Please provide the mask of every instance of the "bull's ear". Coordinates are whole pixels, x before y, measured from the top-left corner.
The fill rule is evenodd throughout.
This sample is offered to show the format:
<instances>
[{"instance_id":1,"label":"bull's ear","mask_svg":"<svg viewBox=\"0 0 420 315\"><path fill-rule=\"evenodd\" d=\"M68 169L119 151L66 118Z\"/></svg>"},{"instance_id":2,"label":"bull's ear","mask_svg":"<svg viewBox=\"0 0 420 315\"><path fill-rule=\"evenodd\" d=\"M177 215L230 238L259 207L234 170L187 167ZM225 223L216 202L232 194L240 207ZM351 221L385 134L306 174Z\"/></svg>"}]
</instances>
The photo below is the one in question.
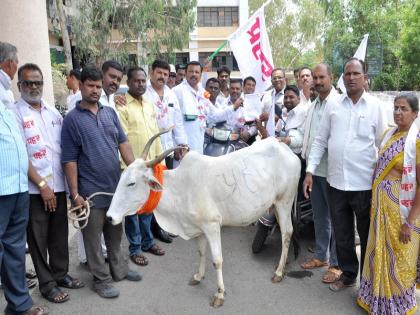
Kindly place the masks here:
<instances>
[{"instance_id":1,"label":"bull's ear","mask_svg":"<svg viewBox=\"0 0 420 315\"><path fill-rule=\"evenodd\" d=\"M147 184L148 184L151 190L156 191L162 191L163 189L163 187L158 181L155 177L151 176L147 179Z\"/></svg>"}]
</instances>

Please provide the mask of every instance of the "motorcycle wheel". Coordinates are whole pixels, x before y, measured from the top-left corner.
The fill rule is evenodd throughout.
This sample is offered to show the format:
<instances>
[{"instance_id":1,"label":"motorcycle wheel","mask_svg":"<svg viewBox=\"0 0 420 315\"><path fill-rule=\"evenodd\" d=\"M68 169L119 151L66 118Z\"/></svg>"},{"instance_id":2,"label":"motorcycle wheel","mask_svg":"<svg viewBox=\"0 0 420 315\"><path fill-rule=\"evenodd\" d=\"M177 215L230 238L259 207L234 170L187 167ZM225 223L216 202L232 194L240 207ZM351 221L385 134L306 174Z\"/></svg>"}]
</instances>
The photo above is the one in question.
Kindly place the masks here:
<instances>
[{"instance_id":1,"label":"motorcycle wheel","mask_svg":"<svg viewBox=\"0 0 420 315\"><path fill-rule=\"evenodd\" d=\"M270 228L260 223L258 223L256 233L252 243L252 252L255 254L260 253L262 249L269 232L269 230Z\"/></svg>"}]
</instances>

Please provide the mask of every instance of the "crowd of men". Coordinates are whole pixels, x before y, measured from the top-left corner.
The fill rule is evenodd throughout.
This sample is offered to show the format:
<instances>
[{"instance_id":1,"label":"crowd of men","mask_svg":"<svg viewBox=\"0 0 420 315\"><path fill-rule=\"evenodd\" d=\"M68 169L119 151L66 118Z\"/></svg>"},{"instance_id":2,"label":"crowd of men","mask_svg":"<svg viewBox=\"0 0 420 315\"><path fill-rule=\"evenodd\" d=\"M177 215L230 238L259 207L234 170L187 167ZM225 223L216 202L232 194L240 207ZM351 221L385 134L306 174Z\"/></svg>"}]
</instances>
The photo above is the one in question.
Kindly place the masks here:
<instances>
[{"instance_id":1,"label":"crowd of men","mask_svg":"<svg viewBox=\"0 0 420 315\"><path fill-rule=\"evenodd\" d=\"M303 168L300 194L310 195L313 207L316 245L314 257L301 265L306 269L329 266L322 279L334 292L355 284L359 266L354 244L354 213L360 238L363 259L368 235L371 181L379 138L385 129L386 123L379 101L365 91L366 71L364 63L356 59L347 60L344 69L344 82L348 92L340 95L333 87L331 68L324 63L311 68L304 67L296 71L296 85L287 85L285 69L277 68L271 72L272 88L261 94L261 115L253 121L245 121L243 105L245 94L255 94L256 80L252 77L231 80L228 66L218 69L216 78L210 78L202 85L202 65L196 61L174 67L163 60L153 61L148 74L142 67L132 67L126 72L128 91L123 95L116 95L124 76L123 67L116 61L106 61L99 70L96 66L85 66L81 72L74 70L69 73L67 83L70 91L67 114L63 119L56 109L42 99L44 81L42 71L36 64L26 63L18 69L17 47L0 41L0 167L2 180L0 184L0 206L3 212L0 222L0 243L1 278L7 303L6 314L47 314L47 308L32 305L25 279L25 248L26 238L38 278L41 295L50 302L61 303L69 300L69 294L60 288L78 289L84 287L84 283L69 275L67 196L74 206L85 206L87 197L97 192L114 193L122 170L137 158L150 159L175 146L181 147L164 162L168 168L176 168L187 149L203 153L206 130L222 121L248 145L269 135L270 113L275 112L274 126L278 140L288 146L301 160ZM93 277L93 289L103 298L115 298L120 294L111 281L141 281L141 275L129 269L121 247L123 228L121 224L114 226L105 218L112 196L96 196L92 200L89 219L79 238L79 261L87 266ZM155 237L171 243L171 236L159 227L152 214L126 216L124 229L129 245L129 256L132 262L143 267L149 263L145 252L160 256L166 253L155 243ZM153 143L146 157L142 153L148 140L161 129L173 128ZM17 71L20 99L16 103L9 87Z\"/></svg>"}]
</instances>

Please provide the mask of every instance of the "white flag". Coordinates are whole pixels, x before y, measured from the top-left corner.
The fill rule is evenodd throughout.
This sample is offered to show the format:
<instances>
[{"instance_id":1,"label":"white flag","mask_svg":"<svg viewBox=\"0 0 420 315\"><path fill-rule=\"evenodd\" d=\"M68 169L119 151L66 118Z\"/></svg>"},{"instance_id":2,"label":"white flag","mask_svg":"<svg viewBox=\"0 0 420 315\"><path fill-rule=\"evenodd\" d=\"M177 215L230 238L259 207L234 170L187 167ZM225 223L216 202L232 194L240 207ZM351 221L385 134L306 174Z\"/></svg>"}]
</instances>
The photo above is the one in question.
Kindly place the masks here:
<instances>
[{"instance_id":1,"label":"white flag","mask_svg":"<svg viewBox=\"0 0 420 315\"><path fill-rule=\"evenodd\" d=\"M269 40L265 25L264 10L264 6L263 6L255 12L244 25L237 29L229 38L229 43L238 64L242 77L253 76L256 81L256 92L262 92L271 86L271 73L274 68Z\"/></svg>"},{"instance_id":2,"label":"white flag","mask_svg":"<svg viewBox=\"0 0 420 315\"><path fill-rule=\"evenodd\" d=\"M365 34L358 48L353 57L363 61L365 61L367 46L369 34ZM346 89L344 85L343 76L343 74L342 73L338 81L337 86L343 93L346 93Z\"/></svg>"}]
</instances>

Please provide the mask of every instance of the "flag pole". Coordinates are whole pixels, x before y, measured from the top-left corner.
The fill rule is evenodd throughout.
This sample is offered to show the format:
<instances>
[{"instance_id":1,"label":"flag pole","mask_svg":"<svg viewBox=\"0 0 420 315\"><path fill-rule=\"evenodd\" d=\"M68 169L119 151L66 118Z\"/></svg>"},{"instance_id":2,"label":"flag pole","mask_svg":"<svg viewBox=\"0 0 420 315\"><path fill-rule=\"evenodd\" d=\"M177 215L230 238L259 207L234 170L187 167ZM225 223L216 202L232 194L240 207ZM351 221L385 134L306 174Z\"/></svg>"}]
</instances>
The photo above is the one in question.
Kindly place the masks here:
<instances>
[{"instance_id":1,"label":"flag pole","mask_svg":"<svg viewBox=\"0 0 420 315\"><path fill-rule=\"evenodd\" d=\"M214 59L214 58L220 51L222 49L228 44L228 40L225 40L216 50L213 54L208 57L208 61L210 61Z\"/></svg>"}]
</instances>

